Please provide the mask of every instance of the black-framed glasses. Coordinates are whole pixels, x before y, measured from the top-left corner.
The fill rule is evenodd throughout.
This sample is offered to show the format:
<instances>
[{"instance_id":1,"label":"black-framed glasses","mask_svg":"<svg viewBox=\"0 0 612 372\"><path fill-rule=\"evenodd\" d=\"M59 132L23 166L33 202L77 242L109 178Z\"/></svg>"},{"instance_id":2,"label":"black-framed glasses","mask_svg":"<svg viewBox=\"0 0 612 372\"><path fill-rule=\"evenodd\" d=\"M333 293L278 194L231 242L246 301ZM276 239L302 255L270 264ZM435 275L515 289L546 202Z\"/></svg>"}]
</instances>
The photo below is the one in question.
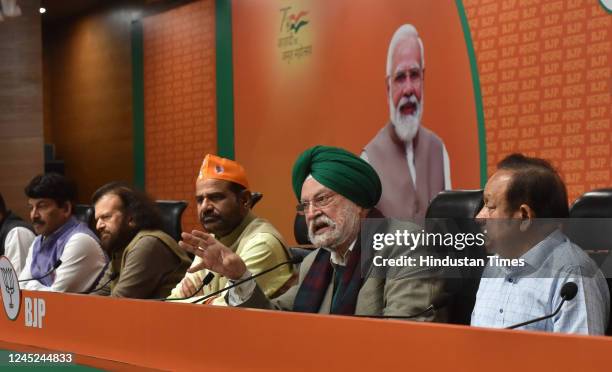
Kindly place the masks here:
<instances>
[{"instance_id":1,"label":"black-framed glasses","mask_svg":"<svg viewBox=\"0 0 612 372\"><path fill-rule=\"evenodd\" d=\"M317 196L309 201L304 201L300 203L296 206L296 211L300 214L304 214L311 206L317 209L323 208L330 204L333 200L333 199L337 194L328 193L330 194L324 194Z\"/></svg>"}]
</instances>

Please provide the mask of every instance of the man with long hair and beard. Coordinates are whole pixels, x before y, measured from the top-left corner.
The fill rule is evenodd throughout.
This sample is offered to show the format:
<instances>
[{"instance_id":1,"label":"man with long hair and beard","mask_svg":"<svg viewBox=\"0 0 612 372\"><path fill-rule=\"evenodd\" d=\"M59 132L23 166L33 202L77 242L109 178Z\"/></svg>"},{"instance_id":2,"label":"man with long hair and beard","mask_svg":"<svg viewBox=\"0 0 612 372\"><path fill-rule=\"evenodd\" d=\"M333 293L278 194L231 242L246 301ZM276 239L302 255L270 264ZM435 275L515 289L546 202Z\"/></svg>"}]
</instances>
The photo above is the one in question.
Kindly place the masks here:
<instances>
[{"instance_id":1,"label":"man with long hair and beard","mask_svg":"<svg viewBox=\"0 0 612 372\"><path fill-rule=\"evenodd\" d=\"M161 298L167 296L171 290L182 278L190 263L188 256L178 246L176 241L161 230L161 221L159 212L155 205L145 194L135 190L122 183L113 182L103 186L95 192L92 198L95 210L96 229L102 246L110 257L111 261L101 281L101 287L94 293L100 295L109 295L115 297L142 298Z\"/></svg>"}]
</instances>

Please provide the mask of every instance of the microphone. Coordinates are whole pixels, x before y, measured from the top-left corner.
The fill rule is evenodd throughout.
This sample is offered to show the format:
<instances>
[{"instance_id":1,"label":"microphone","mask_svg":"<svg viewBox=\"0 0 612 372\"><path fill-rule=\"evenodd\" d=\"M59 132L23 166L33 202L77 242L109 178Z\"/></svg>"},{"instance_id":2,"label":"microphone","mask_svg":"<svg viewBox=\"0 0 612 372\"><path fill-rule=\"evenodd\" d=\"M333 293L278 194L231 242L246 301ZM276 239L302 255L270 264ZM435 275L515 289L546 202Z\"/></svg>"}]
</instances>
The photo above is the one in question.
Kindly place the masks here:
<instances>
[{"instance_id":1,"label":"microphone","mask_svg":"<svg viewBox=\"0 0 612 372\"><path fill-rule=\"evenodd\" d=\"M19 283L42 279L48 276L54 272L62 263L62 261L58 259L55 263L53 267L47 272L43 275L38 277L29 278L29 279L18 280Z\"/></svg>"},{"instance_id":2,"label":"microphone","mask_svg":"<svg viewBox=\"0 0 612 372\"><path fill-rule=\"evenodd\" d=\"M119 273L115 272L113 272L110 276L110 278L102 285L97 288L88 291L80 292L78 293L81 294L90 294L94 292L96 292L103 289L104 288L111 282L116 279L119 275Z\"/></svg>"},{"instance_id":3,"label":"microphone","mask_svg":"<svg viewBox=\"0 0 612 372\"><path fill-rule=\"evenodd\" d=\"M186 297L180 298L164 298L158 300L160 301L180 301L189 299L193 297L201 290L212 281L214 277L214 273L213 272L209 272L203 279L201 284L194 292L194 293Z\"/></svg>"},{"instance_id":4,"label":"microphone","mask_svg":"<svg viewBox=\"0 0 612 372\"><path fill-rule=\"evenodd\" d=\"M433 300L429 306L423 310L415 314L407 315L353 315L356 317L361 317L381 319L411 319L416 318L430 312L434 312L448 305L451 299L451 295L447 293L443 293Z\"/></svg>"},{"instance_id":5,"label":"microphone","mask_svg":"<svg viewBox=\"0 0 612 372\"><path fill-rule=\"evenodd\" d=\"M214 297L223 292L230 289L238 286L241 284L254 279L258 277L266 274L276 269L281 266L289 264L295 265L301 263L304 257L293 257L293 258L284 262L278 264L255 275L251 275L250 277L238 281L233 284L222 289L209 294L190 303L196 303L203 302L210 298Z\"/></svg>"},{"instance_id":6,"label":"microphone","mask_svg":"<svg viewBox=\"0 0 612 372\"><path fill-rule=\"evenodd\" d=\"M520 327L543 320L550 318L558 314L562 306L565 302L573 299L576 295L578 291L577 285L573 282L566 282L562 287L560 291L560 295L562 300L558 307L552 314L543 316L538 318L520 323L508 327L505 329L514 329Z\"/></svg>"}]
</instances>

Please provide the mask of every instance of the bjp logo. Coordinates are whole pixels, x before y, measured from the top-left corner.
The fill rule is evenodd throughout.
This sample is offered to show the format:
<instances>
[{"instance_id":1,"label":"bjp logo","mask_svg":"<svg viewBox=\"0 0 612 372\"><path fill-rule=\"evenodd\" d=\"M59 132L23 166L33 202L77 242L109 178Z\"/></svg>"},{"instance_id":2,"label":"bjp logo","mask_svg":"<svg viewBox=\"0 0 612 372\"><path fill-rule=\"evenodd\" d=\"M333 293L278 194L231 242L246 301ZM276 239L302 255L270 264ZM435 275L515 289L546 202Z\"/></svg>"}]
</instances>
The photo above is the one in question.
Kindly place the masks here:
<instances>
[{"instance_id":1,"label":"bjp logo","mask_svg":"<svg viewBox=\"0 0 612 372\"><path fill-rule=\"evenodd\" d=\"M5 312L10 320L16 320L19 313L21 302L21 294L16 273L10 261L4 256L0 256L0 284L3 303Z\"/></svg>"}]
</instances>

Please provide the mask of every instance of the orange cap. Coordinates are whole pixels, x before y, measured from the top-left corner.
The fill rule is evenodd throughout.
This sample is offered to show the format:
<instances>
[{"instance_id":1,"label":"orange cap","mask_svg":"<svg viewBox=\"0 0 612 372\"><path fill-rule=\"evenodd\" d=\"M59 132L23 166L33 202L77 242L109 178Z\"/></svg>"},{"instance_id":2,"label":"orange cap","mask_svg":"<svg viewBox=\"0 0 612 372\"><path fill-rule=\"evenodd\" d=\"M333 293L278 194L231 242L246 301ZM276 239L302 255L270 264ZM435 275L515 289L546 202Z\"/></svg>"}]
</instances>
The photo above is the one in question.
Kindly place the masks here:
<instances>
[{"instance_id":1,"label":"orange cap","mask_svg":"<svg viewBox=\"0 0 612 372\"><path fill-rule=\"evenodd\" d=\"M211 154L207 154L200 169L200 171L197 180L212 179L218 179L233 182L241 185L248 189L249 187L245 170L240 164L232 160L216 156Z\"/></svg>"}]
</instances>

